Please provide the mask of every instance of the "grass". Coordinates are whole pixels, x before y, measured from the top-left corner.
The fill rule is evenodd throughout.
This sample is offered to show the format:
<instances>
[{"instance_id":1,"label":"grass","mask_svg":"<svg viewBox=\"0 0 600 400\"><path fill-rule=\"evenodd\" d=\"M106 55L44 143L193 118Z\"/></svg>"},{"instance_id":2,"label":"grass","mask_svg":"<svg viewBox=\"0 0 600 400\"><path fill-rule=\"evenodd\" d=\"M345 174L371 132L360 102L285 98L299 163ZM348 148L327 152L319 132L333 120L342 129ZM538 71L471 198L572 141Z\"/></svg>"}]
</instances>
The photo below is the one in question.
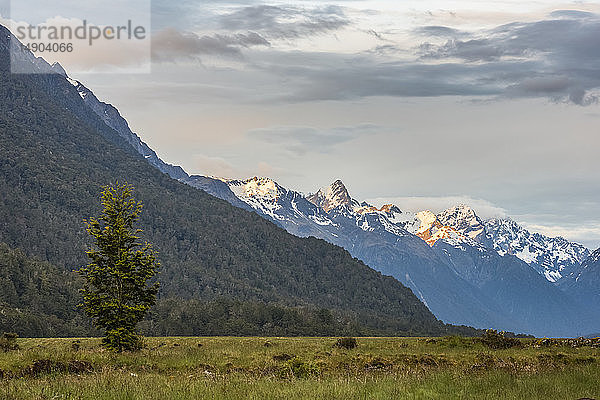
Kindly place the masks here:
<instances>
[{"instance_id":1,"label":"grass","mask_svg":"<svg viewBox=\"0 0 600 400\"><path fill-rule=\"evenodd\" d=\"M523 340L524 346L496 351L475 340L459 338L426 339L420 338L358 338L358 348L350 350L335 347L336 338L229 338L149 338L143 352L116 354L103 350L98 339L80 339L74 346L73 339L18 339L20 350L0 353L1 386L0 399L108 399L437 399L514 399L575 400L583 397L600 398L600 349L589 347L574 348L566 344L537 348L532 340Z\"/></svg>"}]
</instances>

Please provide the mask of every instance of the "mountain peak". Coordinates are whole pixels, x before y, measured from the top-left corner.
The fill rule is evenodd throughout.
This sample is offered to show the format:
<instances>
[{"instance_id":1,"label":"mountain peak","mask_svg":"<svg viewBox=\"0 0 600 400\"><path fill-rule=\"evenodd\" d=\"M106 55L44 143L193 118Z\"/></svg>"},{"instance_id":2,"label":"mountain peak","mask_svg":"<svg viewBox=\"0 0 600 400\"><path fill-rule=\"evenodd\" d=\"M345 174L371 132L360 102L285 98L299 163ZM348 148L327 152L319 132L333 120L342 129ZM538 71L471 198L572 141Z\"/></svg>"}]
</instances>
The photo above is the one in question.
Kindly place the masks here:
<instances>
[{"instance_id":1,"label":"mountain peak","mask_svg":"<svg viewBox=\"0 0 600 400\"><path fill-rule=\"evenodd\" d=\"M326 188L322 188L316 193L307 197L307 200L328 212L340 206L345 205L352 208L353 201L342 181L338 179Z\"/></svg>"},{"instance_id":2,"label":"mountain peak","mask_svg":"<svg viewBox=\"0 0 600 400\"><path fill-rule=\"evenodd\" d=\"M279 185L276 182L269 178L264 178L255 177L242 181L232 181L230 187L236 194L251 198L267 201L277 202L281 194Z\"/></svg>"},{"instance_id":3,"label":"mountain peak","mask_svg":"<svg viewBox=\"0 0 600 400\"><path fill-rule=\"evenodd\" d=\"M444 211L438 215L438 218L442 224L453 228L457 231L474 240L481 241L485 236L485 227L484 222L480 219L472 208L465 204L459 204Z\"/></svg>"},{"instance_id":4,"label":"mountain peak","mask_svg":"<svg viewBox=\"0 0 600 400\"><path fill-rule=\"evenodd\" d=\"M600 261L600 248L599 248L590 255L589 258L591 261L592 262L596 262Z\"/></svg>"}]
</instances>

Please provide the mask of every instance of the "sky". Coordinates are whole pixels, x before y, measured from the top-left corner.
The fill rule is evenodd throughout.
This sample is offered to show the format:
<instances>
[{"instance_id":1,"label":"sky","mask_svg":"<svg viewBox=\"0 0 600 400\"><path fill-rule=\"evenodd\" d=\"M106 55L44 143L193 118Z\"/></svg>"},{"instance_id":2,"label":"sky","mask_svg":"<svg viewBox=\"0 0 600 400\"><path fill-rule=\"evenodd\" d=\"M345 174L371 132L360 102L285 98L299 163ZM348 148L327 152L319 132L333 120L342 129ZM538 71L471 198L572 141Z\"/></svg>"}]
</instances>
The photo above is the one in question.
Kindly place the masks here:
<instances>
[{"instance_id":1,"label":"sky","mask_svg":"<svg viewBox=\"0 0 600 400\"><path fill-rule=\"evenodd\" d=\"M107 74L90 67L74 74L102 100L114 104L128 120L133 130L167 162L180 165L189 173L232 178L267 176L288 188L308 193L341 178L354 198L379 205L391 202L410 212L427 208L437 212L457 203L469 204L484 218L509 216L532 230L552 236L563 236L594 249L600 247L600 2L433 0L407 1L389 0L305 1L153 1L152 6L152 62L150 74ZM107 62L122 63L131 61L130 55L98 50ZM0 15L8 19L6 2L0 1Z\"/></svg>"}]
</instances>

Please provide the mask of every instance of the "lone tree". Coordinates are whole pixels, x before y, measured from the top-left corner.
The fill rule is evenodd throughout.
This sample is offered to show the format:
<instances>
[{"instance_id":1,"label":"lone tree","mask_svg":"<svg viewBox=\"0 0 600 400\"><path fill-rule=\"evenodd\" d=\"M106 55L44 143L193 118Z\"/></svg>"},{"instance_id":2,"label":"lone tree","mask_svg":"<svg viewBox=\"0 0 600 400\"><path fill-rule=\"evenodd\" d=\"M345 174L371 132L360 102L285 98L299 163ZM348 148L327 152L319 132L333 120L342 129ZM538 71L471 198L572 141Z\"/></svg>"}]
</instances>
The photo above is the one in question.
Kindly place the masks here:
<instances>
[{"instance_id":1,"label":"lone tree","mask_svg":"<svg viewBox=\"0 0 600 400\"><path fill-rule=\"evenodd\" d=\"M159 283L149 284L149 280L155 275L159 265L150 244L142 244L137 235L143 231L134 227L142 209L142 203L135 200L133 196L133 187L127 183L123 184L118 183L114 186L105 186L101 196L103 210L98 218L92 218L86 221L87 231L94 238L95 248L86 252L91 261L88 266L81 268L80 272L85 279L85 283L81 292L83 296L82 305L86 312L94 321L95 325L105 331L103 346L118 352L139 350L142 346L142 337L137 334L136 327L155 303Z\"/></svg>"}]
</instances>

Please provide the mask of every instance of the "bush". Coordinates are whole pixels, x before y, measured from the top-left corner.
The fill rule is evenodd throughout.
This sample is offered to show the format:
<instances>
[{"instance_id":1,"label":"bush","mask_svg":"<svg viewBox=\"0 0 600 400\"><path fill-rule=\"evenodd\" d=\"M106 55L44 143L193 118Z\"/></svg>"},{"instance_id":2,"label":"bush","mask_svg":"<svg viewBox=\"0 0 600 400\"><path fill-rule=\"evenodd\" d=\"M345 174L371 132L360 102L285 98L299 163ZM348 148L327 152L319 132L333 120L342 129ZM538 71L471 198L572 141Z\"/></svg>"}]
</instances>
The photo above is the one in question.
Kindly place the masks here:
<instances>
[{"instance_id":1,"label":"bush","mask_svg":"<svg viewBox=\"0 0 600 400\"><path fill-rule=\"evenodd\" d=\"M11 333L5 332L0 338L0 349L1 349L5 352L7 352L13 350L18 350L19 348L17 341L18 335L15 333Z\"/></svg>"},{"instance_id":2,"label":"bush","mask_svg":"<svg viewBox=\"0 0 600 400\"><path fill-rule=\"evenodd\" d=\"M308 378L313 376L317 376L320 374L320 370L319 366L314 363L305 361L295 357L286 362L284 367L284 371L288 373L297 378L303 379Z\"/></svg>"},{"instance_id":3,"label":"bush","mask_svg":"<svg viewBox=\"0 0 600 400\"><path fill-rule=\"evenodd\" d=\"M349 350L356 348L358 345L356 338L350 337L346 337L338 339L334 346L334 347L341 348Z\"/></svg>"},{"instance_id":4,"label":"bush","mask_svg":"<svg viewBox=\"0 0 600 400\"><path fill-rule=\"evenodd\" d=\"M506 349L516 347L520 347L523 345L519 339L511 337L507 337L504 332L498 332L495 330L487 329L480 339L481 343L482 343L492 349Z\"/></svg>"}]
</instances>

